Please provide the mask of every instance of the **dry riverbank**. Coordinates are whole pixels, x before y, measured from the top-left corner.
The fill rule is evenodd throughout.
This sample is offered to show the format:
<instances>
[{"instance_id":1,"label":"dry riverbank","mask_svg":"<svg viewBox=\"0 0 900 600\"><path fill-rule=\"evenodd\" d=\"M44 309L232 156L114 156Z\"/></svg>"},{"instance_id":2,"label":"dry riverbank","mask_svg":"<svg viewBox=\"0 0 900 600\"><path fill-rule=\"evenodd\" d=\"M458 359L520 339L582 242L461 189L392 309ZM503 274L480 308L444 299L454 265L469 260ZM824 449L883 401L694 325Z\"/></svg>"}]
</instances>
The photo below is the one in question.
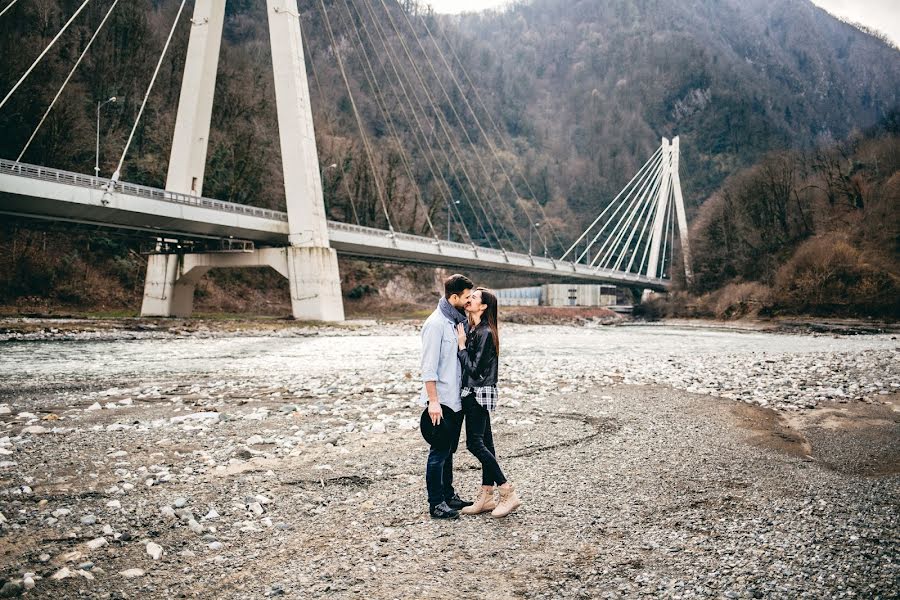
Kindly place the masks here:
<instances>
[{"instance_id":1,"label":"dry riverbank","mask_svg":"<svg viewBox=\"0 0 900 600\"><path fill-rule=\"evenodd\" d=\"M413 323L358 324L354 327L256 329L226 332L192 329L51 333L53 340L5 341L0 362L0 513L0 574L11 593L26 581L35 582L27 597L154 598L411 598L567 598L638 597L785 598L896 597L900 532L900 409L897 343L888 336L804 336L649 326L628 328L507 326L505 340L503 405L494 418L500 461L526 501L521 511L503 522L477 517L444 524L426 518L423 488L425 446L416 430L416 327ZM461 492L471 497L477 484L476 463L463 449L456 469ZM783 394L783 378L797 379L792 395ZM828 398L825 390L838 390L845 396Z\"/></svg>"}]
</instances>

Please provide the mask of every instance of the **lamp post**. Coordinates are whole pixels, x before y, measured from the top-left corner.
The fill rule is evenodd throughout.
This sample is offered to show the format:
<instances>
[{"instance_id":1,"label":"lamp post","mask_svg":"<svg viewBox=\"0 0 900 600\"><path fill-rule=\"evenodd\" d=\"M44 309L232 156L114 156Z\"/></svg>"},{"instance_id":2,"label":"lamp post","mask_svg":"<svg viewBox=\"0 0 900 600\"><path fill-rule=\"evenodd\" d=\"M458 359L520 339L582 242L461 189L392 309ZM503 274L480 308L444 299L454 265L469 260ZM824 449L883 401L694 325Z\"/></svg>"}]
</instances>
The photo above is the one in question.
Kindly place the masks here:
<instances>
[{"instance_id":1,"label":"lamp post","mask_svg":"<svg viewBox=\"0 0 900 600\"><path fill-rule=\"evenodd\" d=\"M529 228L529 236L528 255L531 256L532 254L532 234L533 230L537 230L537 228L541 226L541 222L538 222L534 224L533 228Z\"/></svg>"},{"instance_id":2,"label":"lamp post","mask_svg":"<svg viewBox=\"0 0 900 600\"><path fill-rule=\"evenodd\" d=\"M320 170L324 180L324 173L333 168L337 168L337 163L333 163ZM323 192L323 202L325 206L326 215L328 211L328 201Z\"/></svg>"},{"instance_id":3,"label":"lamp post","mask_svg":"<svg viewBox=\"0 0 900 600\"><path fill-rule=\"evenodd\" d=\"M447 241L450 241L451 235L451 224L452 220L451 207L450 203L448 201L447 208ZM459 206L460 200L456 200L452 203Z\"/></svg>"},{"instance_id":4,"label":"lamp post","mask_svg":"<svg viewBox=\"0 0 900 600\"><path fill-rule=\"evenodd\" d=\"M117 97L113 96L106 100L107 101L98 102L96 114L96 119L97 123L96 130L96 142L95 165L95 176L99 178L99 155L100 133L100 109L107 104L113 102L117 102Z\"/></svg>"}]
</instances>

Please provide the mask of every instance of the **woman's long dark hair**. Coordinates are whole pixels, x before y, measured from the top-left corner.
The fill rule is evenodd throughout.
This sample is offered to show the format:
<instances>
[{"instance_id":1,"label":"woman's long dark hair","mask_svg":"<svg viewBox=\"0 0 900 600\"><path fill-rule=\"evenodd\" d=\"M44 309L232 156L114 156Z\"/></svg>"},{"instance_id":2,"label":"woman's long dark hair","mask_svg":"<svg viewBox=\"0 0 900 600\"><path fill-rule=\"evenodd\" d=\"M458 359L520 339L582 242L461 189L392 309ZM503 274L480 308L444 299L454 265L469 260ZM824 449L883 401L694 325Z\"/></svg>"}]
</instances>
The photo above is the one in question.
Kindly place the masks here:
<instances>
[{"instance_id":1,"label":"woman's long dark hair","mask_svg":"<svg viewBox=\"0 0 900 600\"><path fill-rule=\"evenodd\" d=\"M488 326L492 333L493 342L498 356L500 352L500 346L498 328L498 302L496 296L485 288L477 288L476 291L480 292L482 301L486 306L481 318L486 321Z\"/></svg>"}]
</instances>

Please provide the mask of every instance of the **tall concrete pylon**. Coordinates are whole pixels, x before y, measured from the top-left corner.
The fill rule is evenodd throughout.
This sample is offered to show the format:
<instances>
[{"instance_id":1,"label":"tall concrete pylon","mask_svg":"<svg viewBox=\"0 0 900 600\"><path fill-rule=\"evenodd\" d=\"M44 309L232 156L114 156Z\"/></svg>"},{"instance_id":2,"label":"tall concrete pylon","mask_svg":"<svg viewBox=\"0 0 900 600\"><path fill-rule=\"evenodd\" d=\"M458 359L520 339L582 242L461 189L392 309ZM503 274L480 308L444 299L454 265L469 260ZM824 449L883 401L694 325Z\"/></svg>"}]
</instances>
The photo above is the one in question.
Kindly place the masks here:
<instances>
[{"instance_id":1,"label":"tall concrete pylon","mask_svg":"<svg viewBox=\"0 0 900 600\"><path fill-rule=\"evenodd\" d=\"M289 228L289 246L285 248L261 248L237 257L233 253L155 254L149 258L141 315L146 316L191 316L195 285L210 268L245 266L270 266L289 279L293 317L299 320L342 321L344 316L336 251L330 247L299 19L297 0L266 0L275 84L276 103ZM193 17L166 185L167 190L200 196L202 192L216 75L224 20L225 0L196 0Z\"/></svg>"},{"instance_id":2,"label":"tall concrete pylon","mask_svg":"<svg viewBox=\"0 0 900 600\"><path fill-rule=\"evenodd\" d=\"M671 142L666 138L662 138L661 184L659 188L650 243L649 260L645 274L652 278L660 277L664 274L658 272L661 246L665 237L666 217L670 199L674 202L674 208L678 227L686 279L690 283L693 278L691 263L689 236L679 174L679 162L680 148L679 137L676 136ZM643 294L644 299L648 298L653 292L646 289Z\"/></svg>"}]
</instances>

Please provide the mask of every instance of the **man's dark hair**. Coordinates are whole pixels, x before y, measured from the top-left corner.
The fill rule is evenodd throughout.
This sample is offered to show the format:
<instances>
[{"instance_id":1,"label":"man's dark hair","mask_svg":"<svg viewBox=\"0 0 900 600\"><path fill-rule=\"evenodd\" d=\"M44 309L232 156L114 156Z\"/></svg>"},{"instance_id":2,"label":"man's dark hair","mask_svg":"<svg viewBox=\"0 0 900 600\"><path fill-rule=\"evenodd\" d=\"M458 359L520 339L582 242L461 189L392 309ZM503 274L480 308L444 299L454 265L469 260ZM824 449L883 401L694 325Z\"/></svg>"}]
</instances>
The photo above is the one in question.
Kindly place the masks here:
<instances>
[{"instance_id":1,"label":"man's dark hair","mask_svg":"<svg viewBox=\"0 0 900 600\"><path fill-rule=\"evenodd\" d=\"M454 294L460 295L465 290L474 288L474 283L466 276L459 274L454 274L445 280L444 283L445 296L448 300Z\"/></svg>"}]
</instances>

